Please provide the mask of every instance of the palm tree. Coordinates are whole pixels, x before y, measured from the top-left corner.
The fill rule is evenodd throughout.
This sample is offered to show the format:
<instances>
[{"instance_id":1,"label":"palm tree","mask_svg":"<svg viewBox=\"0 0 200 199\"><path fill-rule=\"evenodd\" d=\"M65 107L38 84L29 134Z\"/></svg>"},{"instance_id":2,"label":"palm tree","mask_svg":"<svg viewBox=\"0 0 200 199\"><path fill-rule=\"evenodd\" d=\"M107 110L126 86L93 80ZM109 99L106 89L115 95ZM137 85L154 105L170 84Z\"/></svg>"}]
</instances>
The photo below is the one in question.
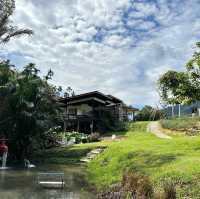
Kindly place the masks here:
<instances>
[{"instance_id":1,"label":"palm tree","mask_svg":"<svg viewBox=\"0 0 200 199\"><path fill-rule=\"evenodd\" d=\"M8 42L11 38L27 34L28 35L29 35L33 34L33 31L29 29L18 29L17 27L10 24L10 20L9 19L12 14L13 14L15 7L15 0L0 0L0 44Z\"/></svg>"}]
</instances>

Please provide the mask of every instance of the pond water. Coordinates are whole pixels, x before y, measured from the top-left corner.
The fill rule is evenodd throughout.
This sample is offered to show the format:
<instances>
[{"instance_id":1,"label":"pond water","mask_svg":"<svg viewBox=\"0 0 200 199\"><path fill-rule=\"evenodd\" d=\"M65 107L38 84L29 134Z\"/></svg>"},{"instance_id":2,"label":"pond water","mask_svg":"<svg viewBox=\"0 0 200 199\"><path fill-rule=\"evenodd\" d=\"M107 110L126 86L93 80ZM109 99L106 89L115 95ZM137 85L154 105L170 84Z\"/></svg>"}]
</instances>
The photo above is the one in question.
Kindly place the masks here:
<instances>
[{"instance_id":1,"label":"pond water","mask_svg":"<svg viewBox=\"0 0 200 199\"><path fill-rule=\"evenodd\" d=\"M84 180L84 168L80 166L69 166L48 165L29 170L18 169L0 170L0 199L95 199L95 195L88 191L87 190L88 187L86 182ZM65 182L66 184L64 189L46 189L39 187L36 182L38 172L60 172L60 171L65 173Z\"/></svg>"}]
</instances>

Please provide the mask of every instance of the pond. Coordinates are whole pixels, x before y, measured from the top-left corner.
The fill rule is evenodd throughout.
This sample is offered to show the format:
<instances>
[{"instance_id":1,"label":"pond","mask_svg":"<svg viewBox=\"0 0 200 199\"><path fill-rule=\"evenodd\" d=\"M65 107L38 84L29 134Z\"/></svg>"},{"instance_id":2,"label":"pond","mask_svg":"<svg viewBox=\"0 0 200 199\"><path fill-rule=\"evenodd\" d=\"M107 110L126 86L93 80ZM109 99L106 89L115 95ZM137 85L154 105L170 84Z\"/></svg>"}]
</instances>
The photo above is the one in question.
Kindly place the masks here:
<instances>
[{"instance_id":1,"label":"pond","mask_svg":"<svg viewBox=\"0 0 200 199\"><path fill-rule=\"evenodd\" d=\"M0 170L0 199L95 199L95 195L88 191L88 187L86 182L84 179L84 167L78 166L68 166L48 165L29 170L20 169ZM65 176L65 181L66 185L64 189L46 189L39 187L36 182L38 172L60 172L60 171L64 172Z\"/></svg>"}]
</instances>

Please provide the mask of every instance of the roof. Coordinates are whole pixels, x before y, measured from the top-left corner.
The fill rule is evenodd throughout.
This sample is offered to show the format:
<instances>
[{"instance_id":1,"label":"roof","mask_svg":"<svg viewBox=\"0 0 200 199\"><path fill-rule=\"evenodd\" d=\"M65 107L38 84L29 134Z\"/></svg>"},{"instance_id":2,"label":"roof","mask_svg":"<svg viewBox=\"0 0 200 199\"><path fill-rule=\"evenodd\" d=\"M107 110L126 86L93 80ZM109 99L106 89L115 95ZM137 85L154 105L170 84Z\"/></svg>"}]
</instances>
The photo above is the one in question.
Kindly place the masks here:
<instances>
[{"instance_id":1,"label":"roof","mask_svg":"<svg viewBox=\"0 0 200 199\"><path fill-rule=\"evenodd\" d=\"M118 98L111 95L106 95L111 98L113 102L118 103L123 103L123 101Z\"/></svg>"},{"instance_id":2,"label":"roof","mask_svg":"<svg viewBox=\"0 0 200 199\"><path fill-rule=\"evenodd\" d=\"M129 111L138 111L138 109L130 106L125 105L123 102L123 101L116 97L111 95L106 95L98 91L92 91L94 92L90 92L77 95L65 98L60 99L59 102L66 104L73 105L81 104L82 103L86 103L90 102L91 104L91 101L96 101L94 102L98 103L111 106L117 104L123 104L123 107L127 109Z\"/></svg>"},{"instance_id":3,"label":"roof","mask_svg":"<svg viewBox=\"0 0 200 199\"><path fill-rule=\"evenodd\" d=\"M134 112L139 111L139 109L131 106L132 105L128 106L124 104L123 108L127 110L127 111Z\"/></svg>"},{"instance_id":4,"label":"roof","mask_svg":"<svg viewBox=\"0 0 200 199\"><path fill-rule=\"evenodd\" d=\"M65 98L60 99L59 101L64 103L68 103L70 104L78 102L80 103L84 101L84 102L90 100L94 100L100 102L98 103L107 104L114 102L112 97L108 96L109 95L104 95L104 94L98 91L92 91L94 92L90 92L86 93L73 96Z\"/></svg>"}]
</instances>

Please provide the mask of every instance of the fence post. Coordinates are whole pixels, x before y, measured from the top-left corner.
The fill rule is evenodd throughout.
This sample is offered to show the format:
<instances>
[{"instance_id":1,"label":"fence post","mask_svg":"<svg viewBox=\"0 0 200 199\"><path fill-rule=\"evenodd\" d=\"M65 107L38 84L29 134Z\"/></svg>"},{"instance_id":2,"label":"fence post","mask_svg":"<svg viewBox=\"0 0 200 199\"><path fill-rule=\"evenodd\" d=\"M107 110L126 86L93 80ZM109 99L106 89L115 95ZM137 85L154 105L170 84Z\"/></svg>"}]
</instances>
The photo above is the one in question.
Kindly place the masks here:
<instances>
[{"instance_id":1,"label":"fence post","mask_svg":"<svg viewBox=\"0 0 200 199\"><path fill-rule=\"evenodd\" d=\"M172 117L174 117L174 105L172 103Z\"/></svg>"}]
</instances>

